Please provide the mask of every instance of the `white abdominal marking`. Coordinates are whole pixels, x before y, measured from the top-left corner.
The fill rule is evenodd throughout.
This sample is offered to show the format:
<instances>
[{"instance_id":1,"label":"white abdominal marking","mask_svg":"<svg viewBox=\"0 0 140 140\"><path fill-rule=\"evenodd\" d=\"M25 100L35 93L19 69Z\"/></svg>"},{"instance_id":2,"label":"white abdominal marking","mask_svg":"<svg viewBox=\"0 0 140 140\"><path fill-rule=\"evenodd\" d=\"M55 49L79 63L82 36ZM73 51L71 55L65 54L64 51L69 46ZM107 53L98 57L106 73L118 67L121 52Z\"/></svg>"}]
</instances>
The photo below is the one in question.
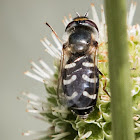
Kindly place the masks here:
<instances>
[{"instance_id":1,"label":"white abdominal marking","mask_svg":"<svg viewBox=\"0 0 140 140\"><path fill-rule=\"evenodd\" d=\"M85 81L87 81L91 83L97 83L97 79L98 80L95 76L95 78L89 78L87 75L83 74L82 77Z\"/></svg>"},{"instance_id":2,"label":"white abdominal marking","mask_svg":"<svg viewBox=\"0 0 140 140\"><path fill-rule=\"evenodd\" d=\"M86 67L94 67L94 64L92 63L87 62L83 62L82 65Z\"/></svg>"},{"instance_id":3,"label":"white abdominal marking","mask_svg":"<svg viewBox=\"0 0 140 140\"><path fill-rule=\"evenodd\" d=\"M68 80L63 80L63 84L66 85L70 84L74 81L75 81L77 77L78 76L74 75Z\"/></svg>"},{"instance_id":4,"label":"white abdominal marking","mask_svg":"<svg viewBox=\"0 0 140 140\"><path fill-rule=\"evenodd\" d=\"M96 99L96 94L92 95L90 95L86 90L85 92L84 90L83 95L91 99Z\"/></svg>"},{"instance_id":5,"label":"white abdominal marking","mask_svg":"<svg viewBox=\"0 0 140 140\"><path fill-rule=\"evenodd\" d=\"M71 107L74 109L78 110L82 110L86 109L93 108L93 106L89 106L87 107L80 107L82 108L76 107Z\"/></svg>"},{"instance_id":6,"label":"white abdominal marking","mask_svg":"<svg viewBox=\"0 0 140 140\"><path fill-rule=\"evenodd\" d=\"M75 98L78 94L79 93L75 92L70 96L65 95L66 97L66 99L71 100Z\"/></svg>"},{"instance_id":7,"label":"white abdominal marking","mask_svg":"<svg viewBox=\"0 0 140 140\"><path fill-rule=\"evenodd\" d=\"M84 58L82 57L84 56L78 58L73 62L76 62Z\"/></svg>"},{"instance_id":8,"label":"white abdominal marking","mask_svg":"<svg viewBox=\"0 0 140 140\"><path fill-rule=\"evenodd\" d=\"M77 69L73 72L76 72L82 70L82 68L78 68L80 69Z\"/></svg>"},{"instance_id":9,"label":"white abdominal marking","mask_svg":"<svg viewBox=\"0 0 140 140\"><path fill-rule=\"evenodd\" d=\"M86 117L90 114L86 114L84 115L77 115L80 116L82 118L88 118Z\"/></svg>"},{"instance_id":10,"label":"white abdominal marking","mask_svg":"<svg viewBox=\"0 0 140 140\"><path fill-rule=\"evenodd\" d=\"M66 69L72 68L76 66L76 63L69 63L71 64L66 64L65 66L65 70Z\"/></svg>"}]
</instances>

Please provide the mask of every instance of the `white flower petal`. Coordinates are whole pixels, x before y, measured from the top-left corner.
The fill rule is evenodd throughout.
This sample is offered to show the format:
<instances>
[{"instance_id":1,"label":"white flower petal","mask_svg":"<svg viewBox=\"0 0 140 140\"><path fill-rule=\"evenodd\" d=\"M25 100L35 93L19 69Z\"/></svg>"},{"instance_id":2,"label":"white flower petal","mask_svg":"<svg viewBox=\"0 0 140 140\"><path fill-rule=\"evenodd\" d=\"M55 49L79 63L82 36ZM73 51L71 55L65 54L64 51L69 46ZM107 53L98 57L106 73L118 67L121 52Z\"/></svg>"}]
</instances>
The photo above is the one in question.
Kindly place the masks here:
<instances>
[{"instance_id":1,"label":"white flower petal","mask_svg":"<svg viewBox=\"0 0 140 140\"><path fill-rule=\"evenodd\" d=\"M100 29L100 24L99 20L95 7L93 3L92 2L91 6L93 18L93 20Z\"/></svg>"},{"instance_id":2,"label":"white flower petal","mask_svg":"<svg viewBox=\"0 0 140 140\"><path fill-rule=\"evenodd\" d=\"M132 24L132 23L134 15L136 8L136 3L133 3L132 1L128 15L128 19L127 23L130 27Z\"/></svg>"},{"instance_id":3,"label":"white flower petal","mask_svg":"<svg viewBox=\"0 0 140 140\"><path fill-rule=\"evenodd\" d=\"M36 62L31 61L32 66L36 68L42 75L44 75L45 78L50 78L50 75L48 74L35 63Z\"/></svg>"},{"instance_id":4,"label":"white flower petal","mask_svg":"<svg viewBox=\"0 0 140 140\"><path fill-rule=\"evenodd\" d=\"M52 75L54 74L53 70L42 60L40 59L39 61L42 66Z\"/></svg>"},{"instance_id":5,"label":"white flower petal","mask_svg":"<svg viewBox=\"0 0 140 140\"><path fill-rule=\"evenodd\" d=\"M79 138L81 139L85 139L89 137L92 133L92 131L89 131L86 133L81 137Z\"/></svg>"},{"instance_id":6,"label":"white flower petal","mask_svg":"<svg viewBox=\"0 0 140 140\"><path fill-rule=\"evenodd\" d=\"M24 74L34 79L43 83L44 83L43 79L40 77L28 71L27 71L25 72L24 73Z\"/></svg>"}]
</instances>

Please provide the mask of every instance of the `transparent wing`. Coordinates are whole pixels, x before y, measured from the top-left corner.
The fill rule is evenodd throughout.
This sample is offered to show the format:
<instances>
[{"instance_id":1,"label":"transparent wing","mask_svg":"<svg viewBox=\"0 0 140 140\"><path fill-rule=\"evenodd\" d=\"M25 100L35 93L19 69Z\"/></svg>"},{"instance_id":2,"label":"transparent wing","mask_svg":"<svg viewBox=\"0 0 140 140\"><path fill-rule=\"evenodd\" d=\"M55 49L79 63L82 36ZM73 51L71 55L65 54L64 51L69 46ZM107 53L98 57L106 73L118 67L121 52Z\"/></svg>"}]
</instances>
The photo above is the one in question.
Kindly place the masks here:
<instances>
[{"instance_id":1,"label":"transparent wing","mask_svg":"<svg viewBox=\"0 0 140 140\"><path fill-rule=\"evenodd\" d=\"M61 56L60 64L59 68L58 77L57 92L57 95L60 102L60 103L65 100L62 98L64 98L64 94L62 90L62 72L65 60L65 55L66 57L65 52L67 51L63 48L65 48L65 44L64 44L63 43L59 37L58 36L57 34L51 26L46 22L46 24L51 30L55 36L61 43L62 44L63 44L63 46Z\"/></svg>"},{"instance_id":2,"label":"transparent wing","mask_svg":"<svg viewBox=\"0 0 140 140\"><path fill-rule=\"evenodd\" d=\"M60 102L60 104L66 104L65 96L62 88L62 75L64 68L65 65L67 61L68 56L67 55L67 50L63 48L65 47L63 47L61 55L60 65L59 70L58 77L57 92L58 98Z\"/></svg>"},{"instance_id":3,"label":"transparent wing","mask_svg":"<svg viewBox=\"0 0 140 140\"><path fill-rule=\"evenodd\" d=\"M95 47L94 58L93 63L94 61L94 78L96 78L98 71L98 47L99 46ZM94 93L93 91L94 95L96 92L96 88L97 84L94 84Z\"/></svg>"},{"instance_id":4,"label":"transparent wing","mask_svg":"<svg viewBox=\"0 0 140 140\"><path fill-rule=\"evenodd\" d=\"M96 77L98 72L98 44L95 40L95 43L91 46L90 51L91 54L93 59L94 67L94 79L98 78ZM96 92L96 84L94 84L94 89L93 94L97 93Z\"/></svg>"}]
</instances>

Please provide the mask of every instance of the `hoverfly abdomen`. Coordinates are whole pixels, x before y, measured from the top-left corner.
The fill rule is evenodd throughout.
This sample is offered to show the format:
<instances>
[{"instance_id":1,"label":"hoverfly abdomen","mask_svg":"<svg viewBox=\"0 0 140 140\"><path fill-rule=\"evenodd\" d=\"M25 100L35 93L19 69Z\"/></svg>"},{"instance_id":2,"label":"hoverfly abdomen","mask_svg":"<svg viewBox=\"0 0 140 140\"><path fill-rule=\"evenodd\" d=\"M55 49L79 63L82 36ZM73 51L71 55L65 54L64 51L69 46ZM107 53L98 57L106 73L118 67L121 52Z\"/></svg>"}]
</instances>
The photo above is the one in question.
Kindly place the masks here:
<instances>
[{"instance_id":1,"label":"hoverfly abdomen","mask_svg":"<svg viewBox=\"0 0 140 140\"><path fill-rule=\"evenodd\" d=\"M68 107L75 113L83 118L87 115L92 111L96 104L97 97L99 85L99 79L98 70L96 66L95 67L92 59L90 55L86 55L78 58L71 56L71 57L66 64L63 70L62 78L63 80L62 84L64 92L67 102Z\"/></svg>"},{"instance_id":2,"label":"hoverfly abdomen","mask_svg":"<svg viewBox=\"0 0 140 140\"><path fill-rule=\"evenodd\" d=\"M63 50L64 54L63 55L65 58L65 53L69 54L68 55L67 57L68 59L64 66L62 62L62 86L66 101L68 108L73 112L78 115L82 118L86 118L91 111L95 108L96 103L98 94L99 82L99 72L97 67L95 63L96 61L96 51L98 43L97 40L98 29L95 23L87 18L88 17L77 17L71 22L67 25L66 30L65 30L68 35L68 39L64 45Z\"/></svg>"}]
</instances>

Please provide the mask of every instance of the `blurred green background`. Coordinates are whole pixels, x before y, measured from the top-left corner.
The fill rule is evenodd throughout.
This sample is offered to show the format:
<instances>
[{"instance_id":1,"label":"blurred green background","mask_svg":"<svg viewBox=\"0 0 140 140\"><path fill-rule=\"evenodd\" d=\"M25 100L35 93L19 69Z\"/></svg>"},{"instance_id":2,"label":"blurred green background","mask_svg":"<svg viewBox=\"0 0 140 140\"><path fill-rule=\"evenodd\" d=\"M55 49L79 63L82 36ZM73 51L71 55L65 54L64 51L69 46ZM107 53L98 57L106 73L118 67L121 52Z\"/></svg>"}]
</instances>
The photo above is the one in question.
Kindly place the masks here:
<instances>
[{"instance_id":1,"label":"blurred green background","mask_svg":"<svg viewBox=\"0 0 140 140\"><path fill-rule=\"evenodd\" d=\"M16 97L19 96L22 91L29 91L35 93L40 96L44 96L46 94L44 88L43 84L42 84L23 75L23 71L30 70L30 60L37 62L40 57L49 64L52 69L53 60L45 51L44 53L44 48L40 41L43 37L47 37L51 42L50 30L44 23L47 21L53 27L60 37L63 35L65 29L62 20L64 16L68 16L70 12L74 18L75 12L73 11L78 11L82 16L89 8L89 17L92 18L90 7L90 3L94 3L100 16L100 5L103 4L103 0L54 0L0 0L0 91L0 140L25 140L32 139L32 137L24 137L20 134L27 130L42 130L47 128L49 126L45 123L35 119L29 114L25 112L26 103L18 101ZM140 23L140 0L136 0L137 4L137 7L133 23ZM128 2L128 9L131 2L130 0Z\"/></svg>"}]
</instances>

